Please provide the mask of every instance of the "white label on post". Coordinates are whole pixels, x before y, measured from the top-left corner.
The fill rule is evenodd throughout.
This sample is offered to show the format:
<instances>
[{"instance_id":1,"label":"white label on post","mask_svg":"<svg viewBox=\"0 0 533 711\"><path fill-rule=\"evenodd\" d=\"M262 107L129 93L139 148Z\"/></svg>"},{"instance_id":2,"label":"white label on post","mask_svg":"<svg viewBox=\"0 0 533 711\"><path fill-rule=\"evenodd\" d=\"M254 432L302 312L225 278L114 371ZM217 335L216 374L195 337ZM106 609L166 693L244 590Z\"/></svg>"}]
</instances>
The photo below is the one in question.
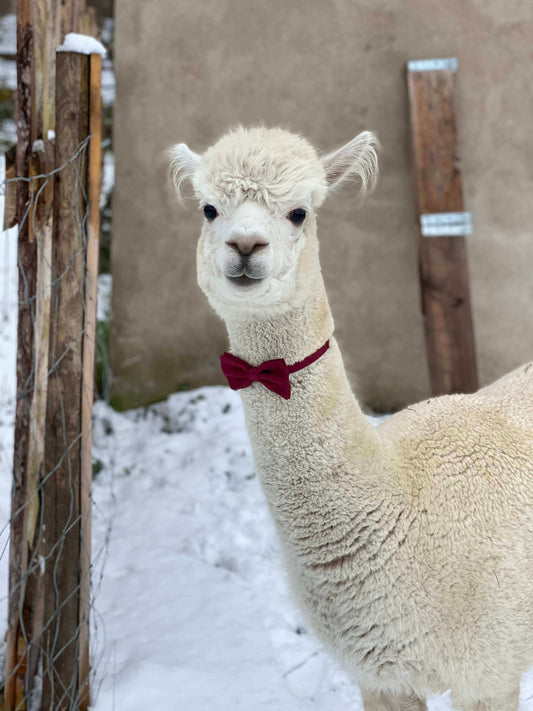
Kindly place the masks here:
<instances>
[{"instance_id":1,"label":"white label on post","mask_svg":"<svg viewBox=\"0 0 533 711\"><path fill-rule=\"evenodd\" d=\"M463 236L472 234L472 220L471 213L467 212L450 212L446 213L421 214L420 218L420 223L422 236L426 237L439 236Z\"/></svg>"}]
</instances>

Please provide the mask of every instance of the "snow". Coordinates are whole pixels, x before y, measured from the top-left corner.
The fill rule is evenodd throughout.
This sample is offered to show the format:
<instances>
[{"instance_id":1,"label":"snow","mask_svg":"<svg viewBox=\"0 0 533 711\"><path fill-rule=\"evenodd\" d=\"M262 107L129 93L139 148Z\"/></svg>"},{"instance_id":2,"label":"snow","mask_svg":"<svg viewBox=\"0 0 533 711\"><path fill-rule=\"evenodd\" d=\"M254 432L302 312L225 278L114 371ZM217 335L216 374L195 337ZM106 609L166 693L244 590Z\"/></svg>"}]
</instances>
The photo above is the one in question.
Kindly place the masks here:
<instances>
[{"instance_id":1,"label":"snow","mask_svg":"<svg viewBox=\"0 0 533 711\"><path fill-rule=\"evenodd\" d=\"M109 274L100 274L98 278L98 289L97 312L97 321L109 321L111 317L111 305L112 283L112 276Z\"/></svg>"},{"instance_id":2,"label":"snow","mask_svg":"<svg viewBox=\"0 0 533 711\"><path fill-rule=\"evenodd\" d=\"M110 150L105 150L103 157L102 184L100 199L100 206L101 208L105 207L108 197L114 186L115 180L115 166L114 155Z\"/></svg>"},{"instance_id":3,"label":"snow","mask_svg":"<svg viewBox=\"0 0 533 711\"><path fill-rule=\"evenodd\" d=\"M11 119L4 119L0 121L0 142L9 148L16 143L17 139L17 129L15 121ZM0 67L2 63L0 60Z\"/></svg>"},{"instance_id":4,"label":"snow","mask_svg":"<svg viewBox=\"0 0 533 711\"><path fill-rule=\"evenodd\" d=\"M101 91L103 107L108 107L114 104L116 89L116 85L113 65L111 61L104 59L102 66Z\"/></svg>"},{"instance_id":5,"label":"snow","mask_svg":"<svg viewBox=\"0 0 533 711\"><path fill-rule=\"evenodd\" d=\"M0 85L8 89L15 90L17 86L17 67L16 62L12 59L0 58L0 76L1 78Z\"/></svg>"},{"instance_id":6,"label":"snow","mask_svg":"<svg viewBox=\"0 0 533 711\"><path fill-rule=\"evenodd\" d=\"M10 54L15 55L17 50L16 43L17 39L16 34L16 14L7 14L0 18L0 53L5 54Z\"/></svg>"},{"instance_id":7,"label":"snow","mask_svg":"<svg viewBox=\"0 0 533 711\"><path fill-rule=\"evenodd\" d=\"M99 54L103 57L105 57L107 52L103 45L93 37L76 33L68 33L65 37L63 44L58 47L56 51L65 52L76 52L84 54Z\"/></svg>"},{"instance_id":8,"label":"snow","mask_svg":"<svg viewBox=\"0 0 533 711\"><path fill-rule=\"evenodd\" d=\"M280 709L328 708L341 700L333 686L345 686L347 711L357 694L341 672L331 664L305 626L289 598L274 531L255 473L239 397L227 388L220 387L175 394L159 405L123 414L115 413L102 402L96 408L94 457L105 464L95 484L95 509L105 511L102 519L95 513L95 538L101 525L106 530L110 489L117 503L108 560L97 606L113 648L111 671L102 684L95 707L99 711L112 708L112 696L120 700L120 707L134 711L154 705L166 709L271 709L274 701ZM320 706L310 706L309 695L316 695Z\"/></svg>"},{"instance_id":9,"label":"snow","mask_svg":"<svg viewBox=\"0 0 533 711\"><path fill-rule=\"evenodd\" d=\"M16 16L13 14L9 14L0 18L0 53L5 56L0 57L0 87L3 97L1 101L3 117L0 117L0 146L5 149L16 142L16 125L12 117L6 115L10 100L10 93L16 89L17 83L17 70L15 58L16 52ZM8 58L10 55L12 59Z\"/></svg>"}]
</instances>

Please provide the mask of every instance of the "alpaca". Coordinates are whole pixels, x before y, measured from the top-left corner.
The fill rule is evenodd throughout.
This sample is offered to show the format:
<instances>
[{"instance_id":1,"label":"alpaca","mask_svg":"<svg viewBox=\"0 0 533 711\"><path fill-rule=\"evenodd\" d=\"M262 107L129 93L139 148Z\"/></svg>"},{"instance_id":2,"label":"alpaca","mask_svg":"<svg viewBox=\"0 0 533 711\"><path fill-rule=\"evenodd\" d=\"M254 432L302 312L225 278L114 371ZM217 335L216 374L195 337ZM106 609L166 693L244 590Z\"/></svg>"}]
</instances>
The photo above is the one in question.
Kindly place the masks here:
<instances>
[{"instance_id":1,"label":"alpaca","mask_svg":"<svg viewBox=\"0 0 533 711\"><path fill-rule=\"evenodd\" d=\"M319 264L315 214L329 190L354 177L364 190L373 186L377 173L376 139L366 131L341 148L321 158L304 138L279 129L241 128L227 134L201 156L182 143L171 149L171 169L178 192L184 180L191 183L205 217L197 252L198 282L212 306L227 324L231 354L222 357L231 386L240 389L259 478L278 530L291 586L301 609L320 639L360 685L365 711L419 711L426 708L425 697L449 689L456 711L517 711L520 676L533 662L533 363L522 367L475 394L435 397L393 415L376 428L368 422L350 388L333 331L333 323Z\"/></svg>"}]
</instances>

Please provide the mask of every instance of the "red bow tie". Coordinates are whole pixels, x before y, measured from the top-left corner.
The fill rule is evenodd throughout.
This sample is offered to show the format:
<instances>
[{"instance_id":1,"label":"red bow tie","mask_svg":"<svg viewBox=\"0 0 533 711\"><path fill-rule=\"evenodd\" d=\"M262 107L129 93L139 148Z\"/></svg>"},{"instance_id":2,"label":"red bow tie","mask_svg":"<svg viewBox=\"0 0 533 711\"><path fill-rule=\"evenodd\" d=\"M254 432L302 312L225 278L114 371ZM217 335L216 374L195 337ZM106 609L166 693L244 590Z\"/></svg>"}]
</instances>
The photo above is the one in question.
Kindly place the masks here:
<instances>
[{"instance_id":1,"label":"red bow tie","mask_svg":"<svg viewBox=\"0 0 533 711\"><path fill-rule=\"evenodd\" d=\"M291 394L289 375L306 367L320 358L329 348L329 339L324 345L312 354L301 361L288 366L283 358L266 361L258 366L252 366L245 361L229 353L225 353L220 357L222 370L228 381L230 387L234 390L245 388L255 382L260 382L268 389L278 394L285 399L289 399Z\"/></svg>"}]
</instances>

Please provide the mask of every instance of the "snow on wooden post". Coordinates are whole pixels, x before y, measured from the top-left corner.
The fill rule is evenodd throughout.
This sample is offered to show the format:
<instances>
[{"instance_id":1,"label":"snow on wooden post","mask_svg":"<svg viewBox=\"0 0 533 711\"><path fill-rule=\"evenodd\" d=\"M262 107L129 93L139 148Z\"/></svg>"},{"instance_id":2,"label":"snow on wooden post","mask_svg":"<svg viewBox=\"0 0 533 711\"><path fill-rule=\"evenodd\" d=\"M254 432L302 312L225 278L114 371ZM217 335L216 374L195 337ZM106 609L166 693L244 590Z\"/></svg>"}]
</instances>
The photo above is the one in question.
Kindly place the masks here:
<instances>
[{"instance_id":1,"label":"snow on wooden post","mask_svg":"<svg viewBox=\"0 0 533 711\"><path fill-rule=\"evenodd\" d=\"M454 102L454 90L457 59L409 61L407 76L409 99L414 174L420 229L418 246L421 292L431 384L434 395L476 391L478 384L468 272L465 236L471 233L470 214L464 212L462 188L458 157L457 132Z\"/></svg>"}]
</instances>

